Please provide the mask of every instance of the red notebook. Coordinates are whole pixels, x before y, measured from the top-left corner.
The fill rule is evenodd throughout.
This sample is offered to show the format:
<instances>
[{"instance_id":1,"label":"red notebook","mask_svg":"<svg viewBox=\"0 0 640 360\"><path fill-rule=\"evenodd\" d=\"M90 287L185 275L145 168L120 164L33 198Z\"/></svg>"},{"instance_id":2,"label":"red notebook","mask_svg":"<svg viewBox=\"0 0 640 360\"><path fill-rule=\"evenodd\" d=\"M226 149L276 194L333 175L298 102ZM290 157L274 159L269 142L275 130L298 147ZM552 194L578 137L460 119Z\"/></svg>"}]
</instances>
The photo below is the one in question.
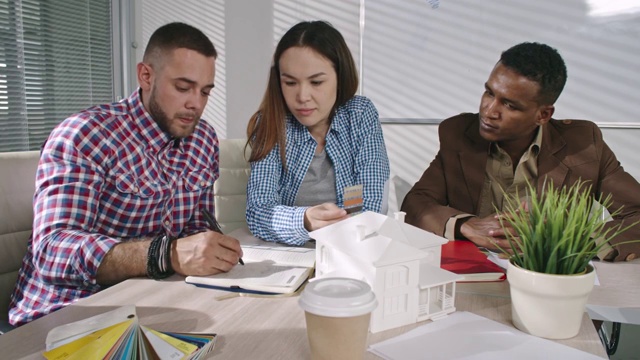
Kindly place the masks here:
<instances>
[{"instance_id":1,"label":"red notebook","mask_svg":"<svg viewBox=\"0 0 640 360\"><path fill-rule=\"evenodd\" d=\"M441 268L465 277L459 282L477 282L502 281L506 279L506 275L505 270L488 259L486 254L481 251L475 244L470 241L451 240L442 246Z\"/></svg>"}]
</instances>

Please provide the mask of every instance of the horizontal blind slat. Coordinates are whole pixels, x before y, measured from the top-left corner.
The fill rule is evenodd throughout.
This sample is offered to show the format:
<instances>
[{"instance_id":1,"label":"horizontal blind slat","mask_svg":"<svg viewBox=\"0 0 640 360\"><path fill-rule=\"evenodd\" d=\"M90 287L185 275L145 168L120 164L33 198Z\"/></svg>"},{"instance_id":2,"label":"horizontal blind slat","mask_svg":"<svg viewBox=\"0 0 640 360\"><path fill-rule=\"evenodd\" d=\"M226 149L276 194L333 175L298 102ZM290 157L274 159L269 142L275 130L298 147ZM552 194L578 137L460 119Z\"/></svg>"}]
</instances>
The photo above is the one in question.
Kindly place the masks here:
<instances>
[{"instance_id":1,"label":"horizontal blind slat","mask_svg":"<svg viewBox=\"0 0 640 360\"><path fill-rule=\"evenodd\" d=\"M96 104L113 101L111 31L110 0L58 0L54 1L32 0L0 0L0 129L11 129L0 133L0 151L11 151L37 149L47 137L53 127L74 112Z\"/></svg>"}]
</instances>

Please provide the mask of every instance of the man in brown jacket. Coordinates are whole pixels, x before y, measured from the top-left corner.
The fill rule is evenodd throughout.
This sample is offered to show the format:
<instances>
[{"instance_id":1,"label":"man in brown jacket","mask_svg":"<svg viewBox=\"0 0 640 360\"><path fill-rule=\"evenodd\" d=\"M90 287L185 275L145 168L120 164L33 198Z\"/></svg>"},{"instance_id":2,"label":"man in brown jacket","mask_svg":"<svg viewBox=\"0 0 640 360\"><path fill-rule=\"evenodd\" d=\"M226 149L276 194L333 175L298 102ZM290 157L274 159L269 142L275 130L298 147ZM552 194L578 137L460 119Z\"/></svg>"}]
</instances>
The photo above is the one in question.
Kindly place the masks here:
<instances>
[{"instance_id":1,"label":"man in brown jacket","mask_svg":"<svg viewBox=\"0 0 640 360\"><path fill-rule=\"evenodd\" d=\"M608 211L613 212L622 207L621 211L607 226L618 224L631 224L640 220L640 184L624 170L602 137L602 133L594 123L581 120L553 120L554 105L566 82L566 68L563 60L556 50L544 44L522 43L504 51L485 84L478 114L464 113L445 120L439 126L440 149L435 158L404 199L402 210L407 213L407 222L450 239L467 239L482 247L491 249L508 248L505 234L499 223L495 209L501 210L504 205L503 189L507 195L523 194L527 180L541 189L545 179L552 179L554 186L570 185L580 179L588 181L595 199L611 194L613 202ZM616 245L627 240L640 239L640 224L626 231L611 241L599 255L602 259L618 261L636 259L640 254L640 243Z\"/></svg>"}]
</instances>

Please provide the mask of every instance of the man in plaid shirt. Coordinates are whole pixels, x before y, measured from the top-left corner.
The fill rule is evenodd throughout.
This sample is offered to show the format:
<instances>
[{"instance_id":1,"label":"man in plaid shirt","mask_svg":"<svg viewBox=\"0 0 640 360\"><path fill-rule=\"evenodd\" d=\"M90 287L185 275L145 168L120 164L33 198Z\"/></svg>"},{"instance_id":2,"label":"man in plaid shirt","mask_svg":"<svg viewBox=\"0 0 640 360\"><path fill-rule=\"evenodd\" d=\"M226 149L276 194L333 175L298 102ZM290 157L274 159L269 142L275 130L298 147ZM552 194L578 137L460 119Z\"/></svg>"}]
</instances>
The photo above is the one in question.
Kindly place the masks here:
<instances>
[{"instance_id":1,"label":"man in plaid shirt","mask_svg":"<svg viewBox=\"0 0 640 360\"><path fill-rule=\"evenodd\" d=\"M212 43L201 31L183 23L171 23L158 28L151 37L142 62L136 66L139 89L121 102L89 108L68 118L55 128L44 146L37 172L33 231L10 305L9 318L12 324L21 325L128 278L146 276L162 278L175 272L182 275L207 275L228 271L239 261L242 251L237 240L207 229L201 210L214 211L213 184L218 176L218 140L214 129L200 118L214 84L216 51Z\"/></svg>"}]
</instances>

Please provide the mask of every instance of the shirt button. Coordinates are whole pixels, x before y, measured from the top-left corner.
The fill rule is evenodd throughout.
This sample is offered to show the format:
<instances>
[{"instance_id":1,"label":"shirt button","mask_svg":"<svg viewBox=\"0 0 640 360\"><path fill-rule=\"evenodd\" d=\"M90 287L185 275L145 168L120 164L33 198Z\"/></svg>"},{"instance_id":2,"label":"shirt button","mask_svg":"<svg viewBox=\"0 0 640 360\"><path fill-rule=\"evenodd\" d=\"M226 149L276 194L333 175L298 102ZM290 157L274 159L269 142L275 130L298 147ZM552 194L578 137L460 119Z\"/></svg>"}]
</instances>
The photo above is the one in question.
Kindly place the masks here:
<instances>
[{"instance_id":1,"label":"shirt button","mask_svg":"<svg viewBox=\"0 0 640 360\"><path fill-rule=\"evenodd\" d=\"M169 220L165 220L164 224L167 226L171 225L170 224L170 221Z\"/></svg>"},{"instance_id":2,"label":"shirt button","mask_svg":"<svg viewBox=\"0 0 640 360\"><path fill-rule=\"evenodd\" d=\"M199 184L203 187L205 187L206 186L206 182L204 181L203 181Z\"/></svg>"},{"instance_id":3,"label":"shirt button","mask_svg":"<svg viewBox=\"0 0 640 360\"><path fill-rule=\"evenodd\" d=\"M137 186L134 187L134 192L138 192L139 191L139 187Z\"/></svg>"},{"instance_id":4,"label":"shirt button","mask_svg":"<svg viewBox=\"0 0 640 360\"><path fill-rule=\"evenodd\" d=\"M637 257L638 256L634 253L632 253L628 255L625 260L628 261L632 261L636 259Z\"/></svg>"}]
</instances>

